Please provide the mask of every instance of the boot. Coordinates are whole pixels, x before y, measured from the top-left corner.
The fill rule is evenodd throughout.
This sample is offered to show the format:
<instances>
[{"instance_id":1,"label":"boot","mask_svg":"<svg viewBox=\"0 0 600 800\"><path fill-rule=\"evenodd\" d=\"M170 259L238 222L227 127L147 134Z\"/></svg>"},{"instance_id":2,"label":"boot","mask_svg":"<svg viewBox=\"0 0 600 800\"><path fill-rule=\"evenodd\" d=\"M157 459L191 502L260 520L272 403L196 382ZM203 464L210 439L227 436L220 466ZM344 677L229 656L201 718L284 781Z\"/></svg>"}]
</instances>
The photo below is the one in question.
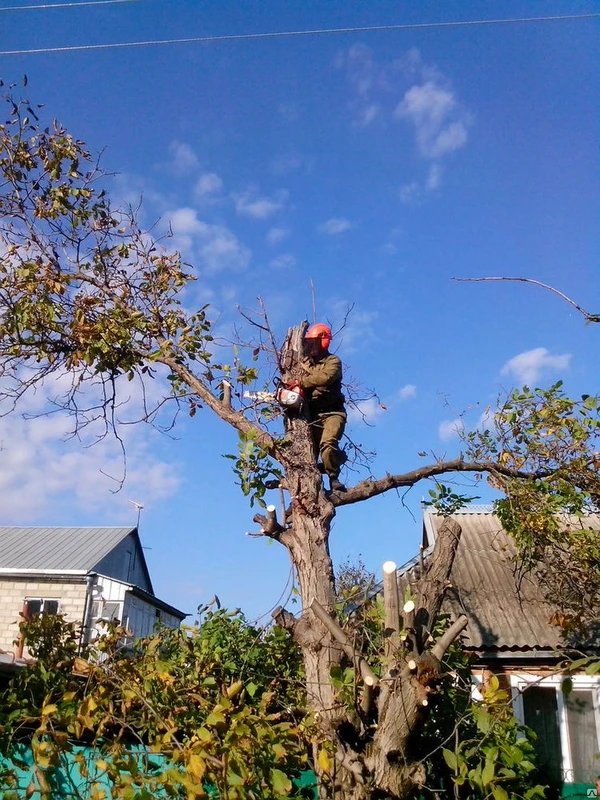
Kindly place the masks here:
<instances>
[{"instance_id":1,"label":"boot","mask_svg":"<svg viewBox=\"0 0 600 800\"><path fill-rule=\"evenodd\" d=\"M340 492L342 493L347 491L347 490L344 484L340 482L338 478L330 478L330 488L331 492Z\"/></svg>"}]
</instances>

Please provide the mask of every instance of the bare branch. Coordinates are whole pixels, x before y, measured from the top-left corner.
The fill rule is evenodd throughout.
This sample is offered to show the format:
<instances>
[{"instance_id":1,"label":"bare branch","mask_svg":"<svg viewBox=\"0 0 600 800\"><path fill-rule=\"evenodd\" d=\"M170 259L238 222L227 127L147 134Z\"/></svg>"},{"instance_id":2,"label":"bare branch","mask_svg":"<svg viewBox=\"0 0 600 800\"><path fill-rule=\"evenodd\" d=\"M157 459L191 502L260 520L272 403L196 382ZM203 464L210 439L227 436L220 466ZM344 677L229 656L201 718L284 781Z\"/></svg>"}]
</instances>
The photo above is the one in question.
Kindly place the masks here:
<instances>
[{"instance_id":1,"label":"bare branch","mask_svg":"<svg viewBox=\"0 0 600 800\"><path fill-rule=\"evenodd\" d=\"M216 397L210 390L187 366L183 364L174 356L163 354L156 358L156 361L164 364L196 393L200 399L224 421L228 423L244 434L252 434L257 444L266 451L271 452L275 446L273 440L267 432L253 424L239 412L234 410Z\"/></svg>"},{"instance_id":2,"label":"bare branch","mask_svg":"<svg viewBox=\"0 0 600 800\"><path fill-rule=\"evenodd\" d=\"M358 664L363 680L368 682L371 687L376 686L379 681L363 657L356 653L348 637L335 621L314 598L310 606L312 610L318 618L339 643L345 653L352 662Z\"/></svg>"},{"instance_id":3,"label":"bare branch","mask_svg":"<svg viewBox=\"0 0 600 800\"><path fill-rule=\"evenodd\" d=\"M461 615L447 630L437 641L435 645L431 649L431 654L436 658L441 661L448 648L452 643L466 627L468 623L467 616Z\"/></svg>"},{"instance_id":4,"label":"bare branch","mask_svg":"<svg viewBox=\"0 0 600 800\"><path fill-rule=\"evenodd\" d=\"M547 290L555 294L572 306L581 314L583 315L587 322L600 323L600 314L591 314L585 310L577 303L572 299L554 287L534 279L522 277L502 277L493 277L465 278L453 277L452 280L459 282L478 282L503 281L522 282L535 285Z\"/></svg>"},{"instance_id":5,"label":"bare branch","mask_svg":"<svg viewBox=\"0 0 600 800\"><path fill-rule=\"evenodd\" d=\"M379 479L367 479L348 489L346 493L332 496L331 501L335 507L356 503L400 487L411 487L423 480L447 473L457 472L487 473L509 478L526 480L546 478L553 474L555 470L546 470L528 471L513 469L494 462L469 462L460 457L447 461L443 461L421 467L403 474L389 475Z\"/></svg>"}]
</instances>

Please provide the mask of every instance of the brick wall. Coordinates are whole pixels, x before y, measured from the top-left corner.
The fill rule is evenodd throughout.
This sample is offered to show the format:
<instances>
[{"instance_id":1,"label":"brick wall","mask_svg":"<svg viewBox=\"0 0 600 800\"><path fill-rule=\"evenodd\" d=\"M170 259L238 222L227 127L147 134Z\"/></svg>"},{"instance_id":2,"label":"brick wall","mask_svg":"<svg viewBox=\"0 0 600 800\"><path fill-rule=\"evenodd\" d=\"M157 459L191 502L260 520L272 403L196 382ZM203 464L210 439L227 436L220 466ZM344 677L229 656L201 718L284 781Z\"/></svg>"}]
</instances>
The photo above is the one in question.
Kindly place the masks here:
<instances>
[{"instance_id":1,"label":"brick wall","mask_svg":"<svg viewBox=\"0 0 600 800\"><path fill-rule=\"evenodd\" d=\"M14 642L17 638L19 632L18 627L25 600L31 598L57 599L59 603L59 613L64 613L69 621L81 622L85 603L86 585L85 579L78 582L62 582L46 580L42 578L17 579L5 577L0 579L0 650L13 652L15 647Z\"/></svg>"}]
</instances>

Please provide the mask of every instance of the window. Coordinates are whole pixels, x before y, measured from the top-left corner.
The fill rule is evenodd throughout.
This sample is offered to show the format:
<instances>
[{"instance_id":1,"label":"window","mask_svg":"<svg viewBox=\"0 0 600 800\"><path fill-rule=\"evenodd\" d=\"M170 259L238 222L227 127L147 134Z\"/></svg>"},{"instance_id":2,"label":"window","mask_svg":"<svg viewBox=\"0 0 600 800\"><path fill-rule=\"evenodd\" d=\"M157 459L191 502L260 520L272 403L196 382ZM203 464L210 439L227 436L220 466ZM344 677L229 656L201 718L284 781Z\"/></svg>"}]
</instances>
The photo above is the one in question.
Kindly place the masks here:
<instances>
[{"instance_id":1,"label":"window","mask_svg":"<svg viewBox=\"0 0 600 800\"><path fill-rule=\"evenodd\" d=\"M92 609L92 617L95 622L100 620L105 621L113 621L120 622L122 615L123 606L122 602L116 601L109 601L99 600L94 602Z\"/></svg>"},{"instance_id":2,"label":"window","mask_svg":"<svg viewBox=\"0 0 600 800\"><path fill-rule=\"evenodd\" d=\"M594 677L574 676L572 690L568 693L563 693L561 675L543 679L531 675L511 676L514 695L514 706L517 717L537 733L536 749L540 766L554 783L594 784L600 768L600 680Z\"/></svg>"},{"instance_id":3,"label":"window","mask_svg":"<svg viewBox=\"0 0 600 800\"><path fill-rule=\"evenodd\" d=\"M40 615L56 615L59 611L59 600L55 599L32 598L28 598L25 602L27 618Z\"/></svg>"}]
</instances>

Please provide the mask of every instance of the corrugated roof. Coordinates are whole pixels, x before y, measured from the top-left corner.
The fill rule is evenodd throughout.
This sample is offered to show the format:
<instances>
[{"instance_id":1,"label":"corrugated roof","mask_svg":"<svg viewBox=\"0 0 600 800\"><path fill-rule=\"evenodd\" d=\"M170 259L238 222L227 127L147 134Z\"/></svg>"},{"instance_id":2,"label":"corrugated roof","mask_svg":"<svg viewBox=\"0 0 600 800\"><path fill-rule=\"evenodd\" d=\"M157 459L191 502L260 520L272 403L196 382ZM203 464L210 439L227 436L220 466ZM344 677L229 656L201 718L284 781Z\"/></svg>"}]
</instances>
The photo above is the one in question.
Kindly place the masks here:
<instances>
[{"instance_id":1,"label":"corrugated roof","mask_svg":"<svg viewBox=\"0 0 600 800\"><path fill-rule=\"evenodd\" d=\"M77 571L88 572L129 534L135 531L135 527L0 527L0 569L7 570Z\"/></svg>"},{"instance_id":2,"label":"corrugated roof","mask_svg":"<svg viewBox=\"0 0 600 800\"><path fill-rule=\"evenodd\" d=\"M545 600L542 590L534 574L520 575L515 559L516 551L513 541L503 529L498 517L485 508L477 507L451 515L463 529L451 576L452 587L449 591L443 607L454 615L466 614L469 620L465 642L466 647L480 651L509 650L528 651L551 650L564 647L559 628L550 623L554 610ZM444 518L427 509L424 513L424 530L429 536L430 545ZM585 518L585 527L600 530L600 515L591 515Z\"/></svg>"}]
</instances>

